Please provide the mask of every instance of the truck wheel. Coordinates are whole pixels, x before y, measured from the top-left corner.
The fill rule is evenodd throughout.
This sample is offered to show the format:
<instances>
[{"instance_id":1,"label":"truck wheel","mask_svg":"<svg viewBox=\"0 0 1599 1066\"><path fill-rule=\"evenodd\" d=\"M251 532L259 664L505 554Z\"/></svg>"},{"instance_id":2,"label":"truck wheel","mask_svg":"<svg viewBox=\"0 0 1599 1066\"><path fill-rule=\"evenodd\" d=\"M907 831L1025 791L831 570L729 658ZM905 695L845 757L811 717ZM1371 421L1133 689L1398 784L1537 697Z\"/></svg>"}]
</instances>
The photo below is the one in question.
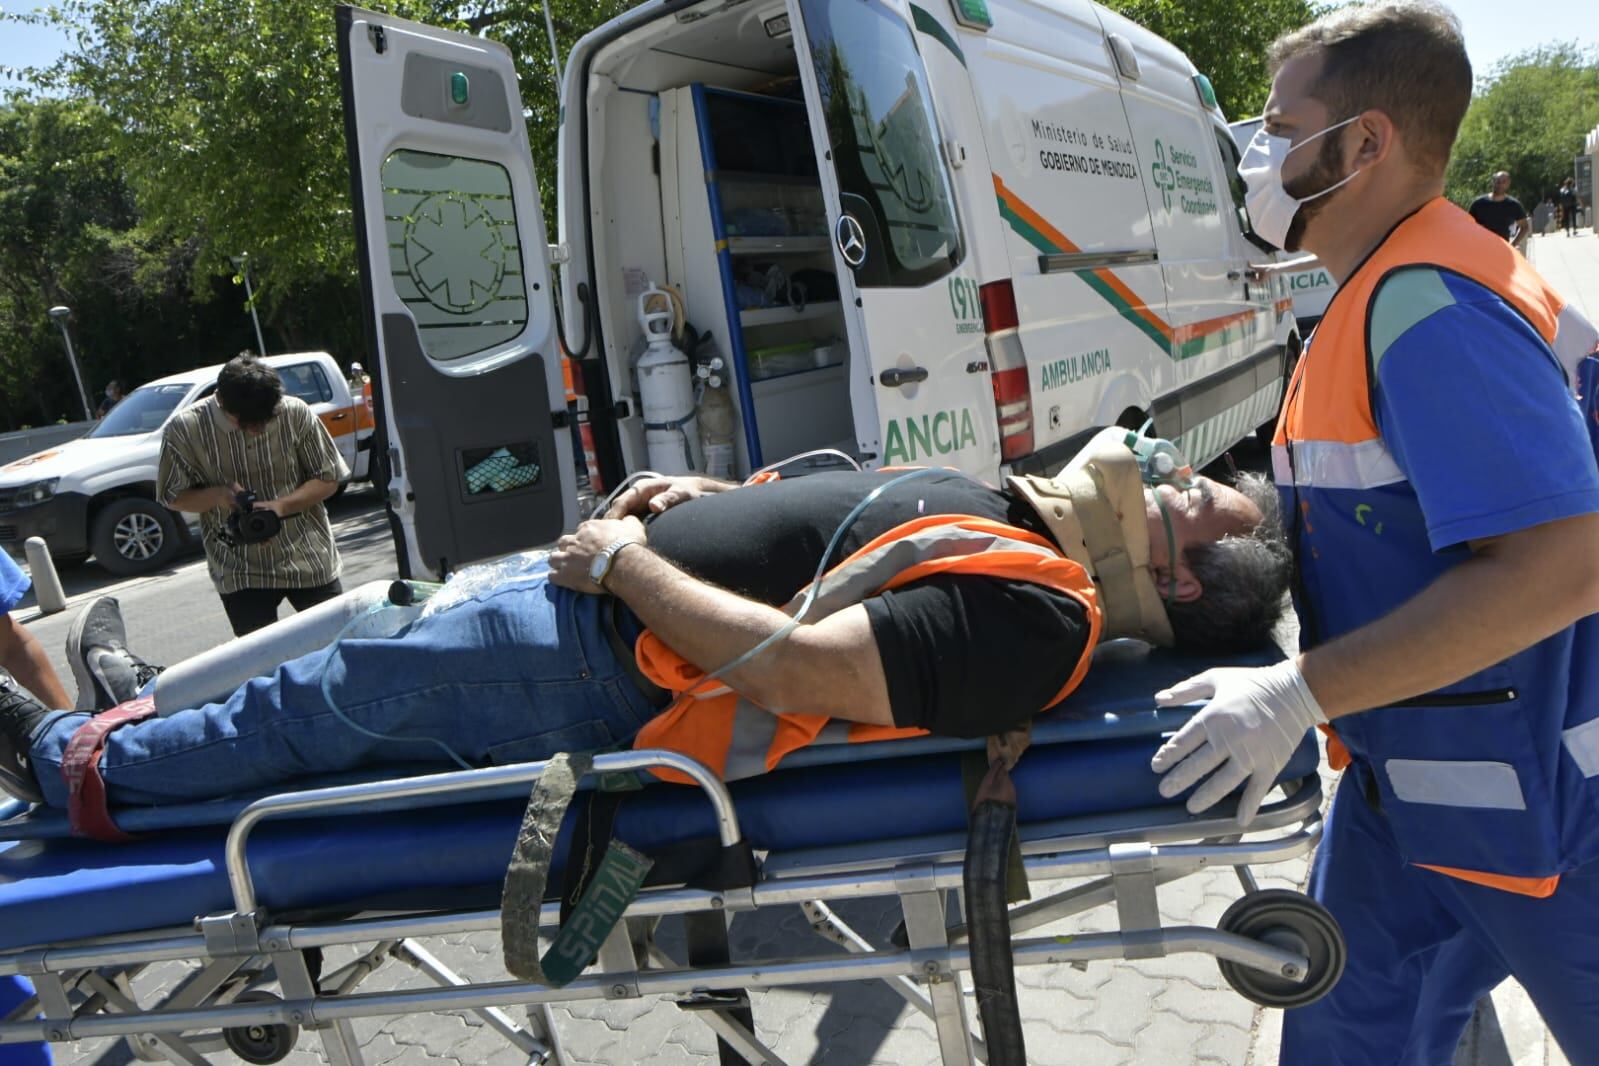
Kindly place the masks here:
<instances>
[{"instance_id":1,"label":"truck wheel","mask_svg":"<svg viewBox=\"0 0 1599 1066\"><path fill-rule=\"evenodd\" d=\"M152 500L140 497L128 497L115 500L100 511L93 522L90 538L91 549L98 562L112 573L121 576L135 576L163 568L177 552L181 540L173 516L166 508Z\"/></svg>"}]
</instances>

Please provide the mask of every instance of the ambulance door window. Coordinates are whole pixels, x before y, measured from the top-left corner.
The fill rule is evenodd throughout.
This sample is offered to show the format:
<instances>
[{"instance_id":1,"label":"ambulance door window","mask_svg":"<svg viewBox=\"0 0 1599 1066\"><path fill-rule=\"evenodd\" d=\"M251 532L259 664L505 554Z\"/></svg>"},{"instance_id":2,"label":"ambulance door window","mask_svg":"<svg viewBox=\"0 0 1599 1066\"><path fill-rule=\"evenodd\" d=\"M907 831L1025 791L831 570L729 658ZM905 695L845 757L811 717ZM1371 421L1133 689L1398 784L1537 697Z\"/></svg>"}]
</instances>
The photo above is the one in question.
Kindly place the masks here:
<instances>
[{"instance_id":1,"label":"ambulance door window","mask_svg":"<svg viewBox=\"0 0 1599 1066\"><path fill-rule=\"evenodd\" d=\"M801 0L844 212L860 222L867 247L865 259L854 272L860 287L921 287L946 275L963 261L964 247L924 71L909 25L889 8L860 0Z\"/></svg>"},{"instance_id":2,"label":"ambulance door window","mask_svg":"<svg viewBox=\"0 0 1599 1066\"><path fill-rule=\"evenodd\" d=\"M390 273L395 290L415 318L426 357L439 362L456 361L519 337L528 321L528 303L521 270L521 252L509 173L498 163L401 149L387 156L381 171Z\"/></svg>"},{"instance_id":3,"label":"ambulance door window","mask_svg":"<svg viewBox=\"0 0 1599 1066\"><path fill-rule=\"evenodd\" d=\"M1250 241L1269 252L1275 250L1254 232L1246 205L1246 185L1239 173L1240 154L1232 135L1226 130L1213 128L1220 155L1223 174L1241 232Z\"/></svg>"}]
</instances>

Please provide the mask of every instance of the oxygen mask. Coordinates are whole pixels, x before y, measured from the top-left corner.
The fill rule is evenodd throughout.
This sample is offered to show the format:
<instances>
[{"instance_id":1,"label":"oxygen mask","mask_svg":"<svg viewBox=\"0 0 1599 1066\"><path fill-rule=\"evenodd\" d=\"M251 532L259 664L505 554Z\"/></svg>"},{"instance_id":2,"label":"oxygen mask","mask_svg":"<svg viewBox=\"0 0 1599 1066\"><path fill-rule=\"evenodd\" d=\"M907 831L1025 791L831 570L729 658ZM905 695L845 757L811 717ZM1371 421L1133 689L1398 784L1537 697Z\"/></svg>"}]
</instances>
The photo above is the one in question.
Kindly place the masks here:
<instances>
[{"instance_id":1,"label":"oxygen mask","mask_svg":"<svg viewBox=\"0 0 1599 1066\"><path fill-rule=\"evenodd\" d=\"M1168 609L1175 603L1177 552L1175 531L1169 510L1159 491L1160 486L1166 485L1184 493L1194 487L1195 477L1191 463L1171 440L1146 435L1154 423L1151 418L1137 431L1128 431L1124 440L1137 459L1143 481L1150 491L1162 520L1167 542L1167 579L1164 600Z\"/></svg>"}]
</instances>

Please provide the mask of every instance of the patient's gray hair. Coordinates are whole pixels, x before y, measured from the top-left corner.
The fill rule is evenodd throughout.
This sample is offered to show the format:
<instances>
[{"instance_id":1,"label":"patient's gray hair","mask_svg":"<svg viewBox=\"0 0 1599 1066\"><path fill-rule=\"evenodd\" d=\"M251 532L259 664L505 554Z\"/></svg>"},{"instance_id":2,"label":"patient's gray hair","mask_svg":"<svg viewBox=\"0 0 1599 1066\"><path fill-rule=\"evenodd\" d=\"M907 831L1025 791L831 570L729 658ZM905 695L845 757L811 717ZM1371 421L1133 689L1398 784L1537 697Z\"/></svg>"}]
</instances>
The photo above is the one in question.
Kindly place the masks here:
<instances>
[{"instance_id":1,"label":"patient's gray hair","mask_svg":"<svg viewBox=\"0 0 1599 1066\"><path fill-rule=\"evenodd\" d=\"M1191 602L1171 604L1166 608L1179 649L1213 654L1256 650L1268 644L1273 629L1281 615L1292 572L1292 557L1282 525L1278 493L1269 479L1256 473L1239 474L1233 486L1251 500L1264 518L1247 536L1227 536L1218 542L1188 546L1183 558L1203 588L1200 596Z\"/></svg>"}]
</instances>

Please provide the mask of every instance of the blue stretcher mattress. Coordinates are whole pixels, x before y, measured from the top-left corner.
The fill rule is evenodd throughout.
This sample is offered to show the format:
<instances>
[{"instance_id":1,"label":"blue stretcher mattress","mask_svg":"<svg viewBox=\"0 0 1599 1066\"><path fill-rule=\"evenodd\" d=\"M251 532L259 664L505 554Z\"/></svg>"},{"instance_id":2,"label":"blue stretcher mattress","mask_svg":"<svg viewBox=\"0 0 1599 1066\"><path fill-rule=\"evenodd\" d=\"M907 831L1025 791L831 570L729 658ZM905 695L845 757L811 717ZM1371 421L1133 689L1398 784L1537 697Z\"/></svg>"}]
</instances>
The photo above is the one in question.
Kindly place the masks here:
<instances>
[{"instance_id":1,"label":"blue stretcher mattress","mask_svg":"<svg viewBox=\"0 0 1599 1066\"><path fill-rule=\"evenodd\" d=\"M442 909L495 902L524 807L525 788L513 796L480 803L262 823L250 837L250 865L262 905L277 914L335 909ZM161 809L169 820L189 812L192 824L115 845L59 837L60 812L36 812L19 822L0 825L0 835L33 837L0 846L0 949L186 925L197 916L228 911L232 904L222 860L227 821L246 800ZM983 742L930 739L809 750L774 773L730 785L744 836L758 850L790 851L960 832L966 823L961 754ZM1153 711L1151 693L1195 671L1199 664L1171 654L1100 663L1067 706L1038 721L1032 747L1015 770L1021 826L1172 804L1160 798L1148 762L1160 738L1189 717L1190 710ZM663 853L691 841L715 839L715 822L709 805L697 788L658 784L622 797L613 835L646 852ZM1318 755L1309 737L1282 776L1293 781L1314 773ZM153 809L117 812L125 828L151 832ZM560 884L560 847L551 883Z\"/></svg>"}]
</instances>

